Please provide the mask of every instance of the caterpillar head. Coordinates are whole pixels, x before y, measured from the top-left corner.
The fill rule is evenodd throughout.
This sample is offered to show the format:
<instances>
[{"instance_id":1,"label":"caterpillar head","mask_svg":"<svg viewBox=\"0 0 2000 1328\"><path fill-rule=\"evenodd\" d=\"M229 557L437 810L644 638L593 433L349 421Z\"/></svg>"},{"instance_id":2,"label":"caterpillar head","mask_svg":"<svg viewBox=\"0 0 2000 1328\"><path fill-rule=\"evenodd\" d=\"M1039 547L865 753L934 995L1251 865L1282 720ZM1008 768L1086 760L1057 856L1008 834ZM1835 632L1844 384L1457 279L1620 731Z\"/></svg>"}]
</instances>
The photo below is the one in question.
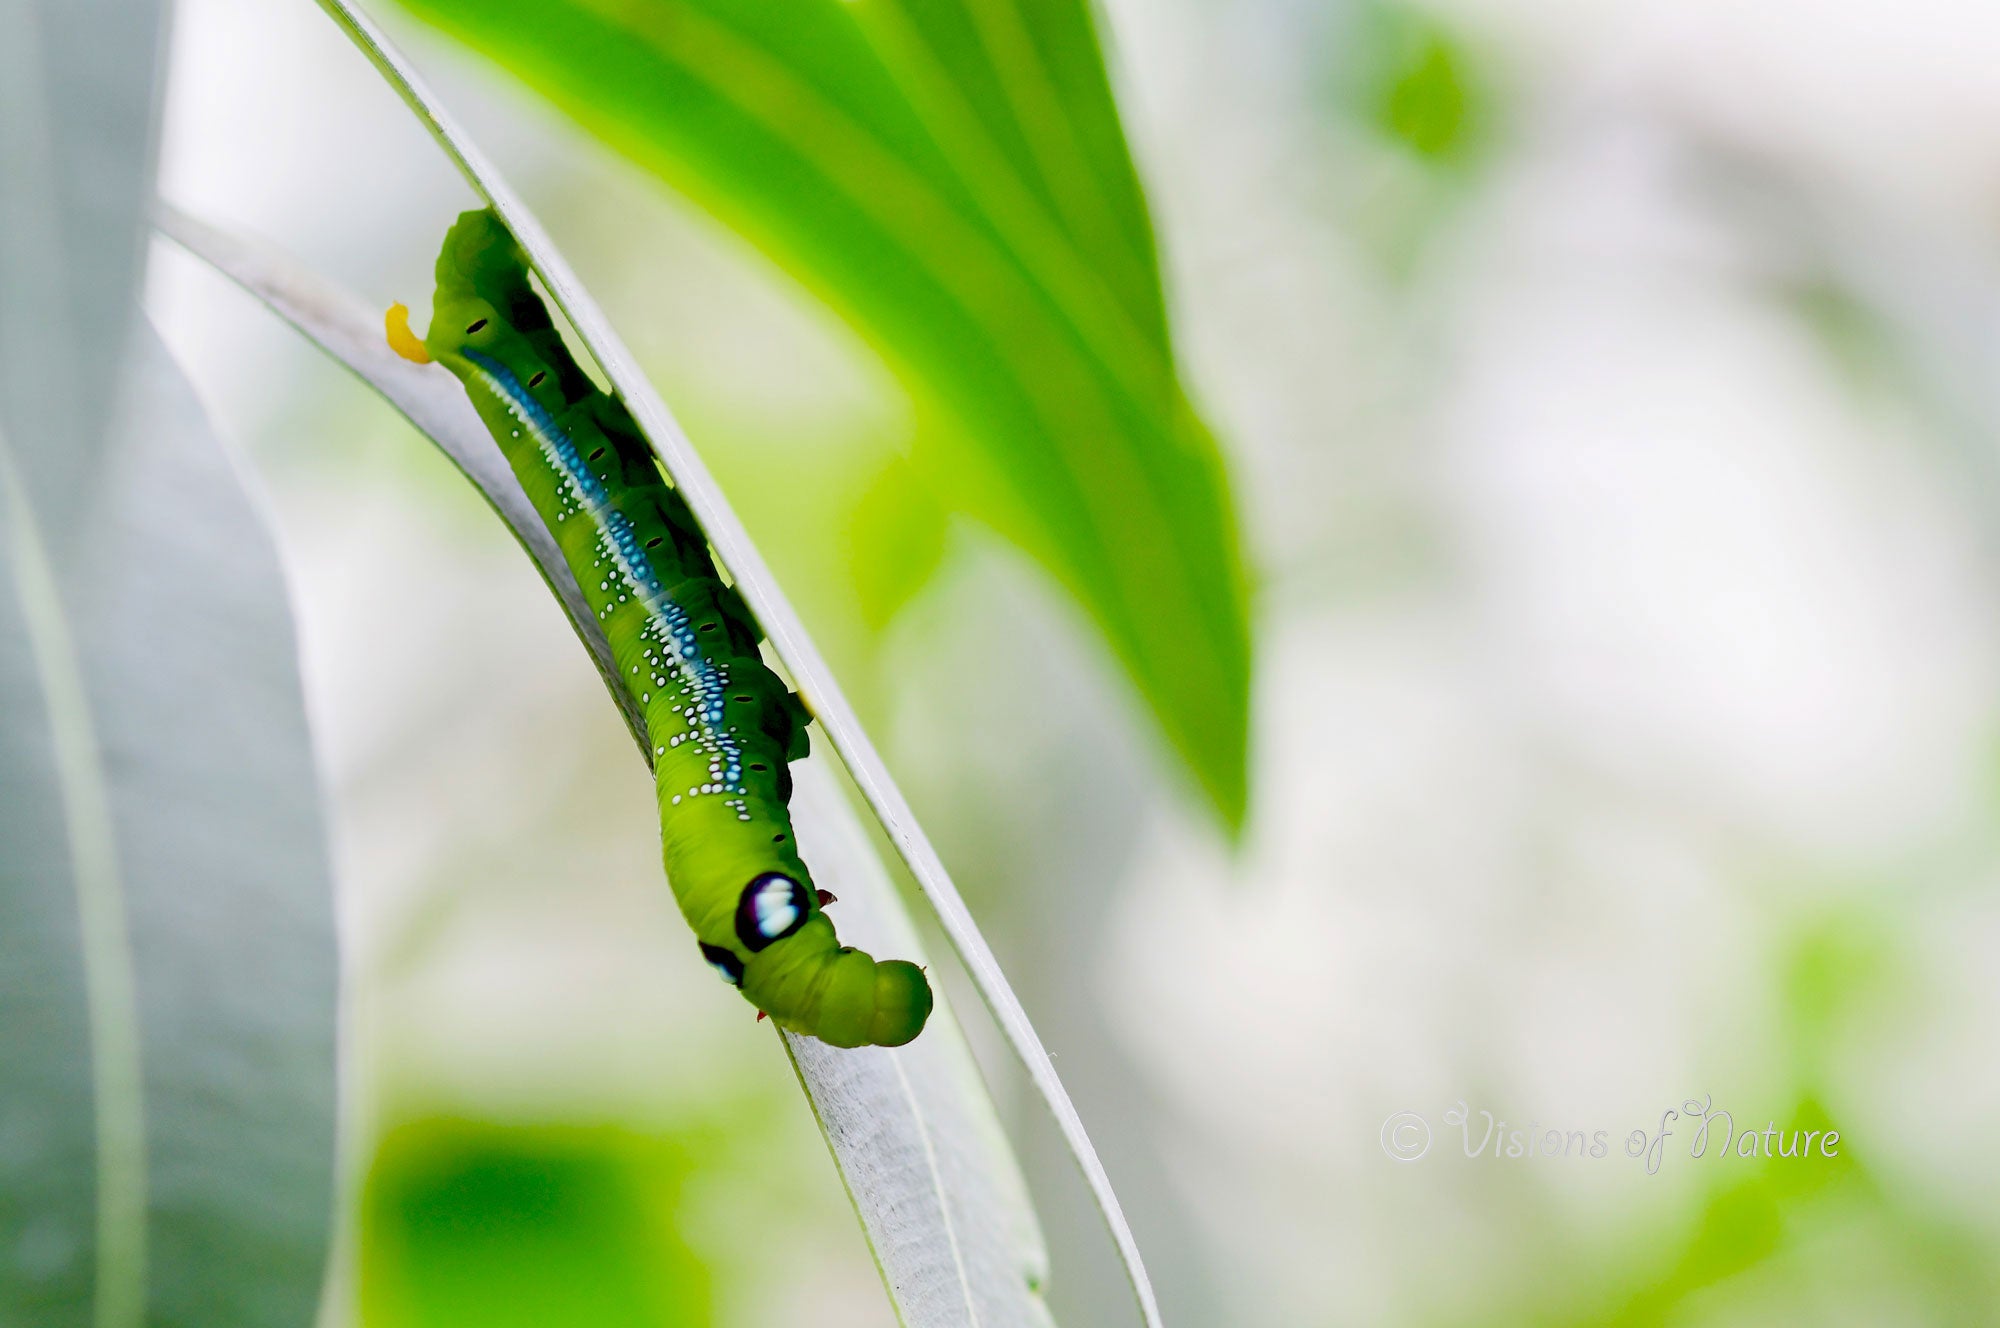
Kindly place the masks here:
<instances>
[{"instance_id":1,"label":"caterpillar head","mask_svg":"<svg viewBox=\"0 0 2000 1328\"><path fill-rule=\"evenodd\" d=\"M549 374L563 401L574 402L590 395L595 387L570 354L530 280L528 258L506 226L491 209L476 209L461 214L449 231L436 264L438 309L462 299L481 301L529 347L539 368ZM432 333L439 331L439 323L434 319ZM478 312L470 305L465 312Z\"/></svg>"},{"instance_id":2,"label":"caterpillar head","mask_svg":"<svg viewBox=\"0 0 2000 1328\"><path fill-rule=\"evenodd\" d=\"M439 293L473 295L509 312L514 299L527 287L527 257L508 229L490 209L476 209L461 213L448 232L434 268Z\"/></svg>"},{"instance_id":3,"label":"caterpillar head","mask_svg":"<svg viewBox=\"0 0 2000 1328\"><path fill-rule=\"evenodd\" d=\"M407 309L399 303L390 308L386 322L389 344L403 357L420 363L437 361L465 380L500 365L532 396L553 414L592 393L592 383L569 354L530 282L526 257L508 230L489 209L463 212L448 234L437 261L433 319L428 333L420 342L410 330Z\"/></svg>"}]
</instances>

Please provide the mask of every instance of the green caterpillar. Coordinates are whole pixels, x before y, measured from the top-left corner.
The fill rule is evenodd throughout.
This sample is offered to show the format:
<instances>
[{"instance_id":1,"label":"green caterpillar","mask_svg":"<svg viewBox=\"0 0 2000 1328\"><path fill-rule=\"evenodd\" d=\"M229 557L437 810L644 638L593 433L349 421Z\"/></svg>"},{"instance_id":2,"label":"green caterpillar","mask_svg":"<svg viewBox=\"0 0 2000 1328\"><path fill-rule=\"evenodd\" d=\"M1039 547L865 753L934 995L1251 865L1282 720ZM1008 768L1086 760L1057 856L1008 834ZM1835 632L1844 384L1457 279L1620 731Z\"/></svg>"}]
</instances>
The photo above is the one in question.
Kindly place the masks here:
<instances>
[{"instance_id":1,"label":"green caterpillar","mask_svg":"<svg viewBox=\"0 0 2000 1328\"><path fill-rule=\"evenodd\" d=\"M759 658L760 631L736 592L721 580L683 496L665 483L631 416L617 399L598 390L567 350L529 280L525 256L502 222L488 209L463 213L448 233L438 260L432 324L423 342L412 335L403 305L388 312L389 343L408 359L439 362L458 377L559 546L612 648L621 682L643 710L650 730L666 875L706 961L778 1025L842 1047L905 1044L919 1034L933 1006L932 992L919 967L842 947L797 849L787 806L792 789L788 763L806 754L808 712Z\"/></svg>"}]
</instances>

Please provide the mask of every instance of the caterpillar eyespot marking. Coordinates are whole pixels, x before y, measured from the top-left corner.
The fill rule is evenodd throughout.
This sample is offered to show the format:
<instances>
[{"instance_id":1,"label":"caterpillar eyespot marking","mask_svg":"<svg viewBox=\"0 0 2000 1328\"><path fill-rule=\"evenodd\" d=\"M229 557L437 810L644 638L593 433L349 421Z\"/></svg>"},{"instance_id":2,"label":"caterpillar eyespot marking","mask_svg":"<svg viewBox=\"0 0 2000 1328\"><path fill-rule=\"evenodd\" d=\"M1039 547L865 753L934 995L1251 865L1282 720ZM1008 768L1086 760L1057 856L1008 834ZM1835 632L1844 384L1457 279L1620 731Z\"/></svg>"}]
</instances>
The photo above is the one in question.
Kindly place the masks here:
<instances>
[{"instance_id":1,"label":"caterpillar eyespot marking","mask_svg":"<svg viewBox=\"0 0 2000 1328\"><path fill-rule=\"evenodd\" d=\"M744 975L744 965L733 953L722 947L714 946L704 942L699 945L701 955L725 982L732 986L741 987Z\"/></svg>"},{"instance_id":2,"label":"caterpillar eyespot marking","mask_svg":"<svg viewBox=\"0 0 2000 1328\"><path fill-rule=\"evenodd\" d=\"M789 761L805 754L809 712L759 658L756 623L710 559L686 501L660 474L632 416L616 398L598 391L560 339L532 282L524 255L497 216L483 209L460 215L440 250L430 335L418 342L400 305L384 319L391 346L407 358L435 360L456 375L557 544L612 645L618 681L643 710L650 733L666 876L707 964L781 1027L841 1046L900 1045L919 1035L933 1006L932 989L917 966L841 946L822 908L833 896L816 888L792 840ZM734 725L732 705L760 703L758 724ZM746 770L775 778L747 782Z\"/></svg>"},{"instance_id":3,"label":"caterpillar eyespot marking","mask_svg":"<svg viewBox=\"0 0 2000 1328\"><path fill-rule=\"evenodd\" d=\"M744 946L754 953L794 933L804 926L811 913L813 896L796 880L782 873L767 872L753 879L741 892L735 918L735 929Z\"/></svg>"}]
</instances>

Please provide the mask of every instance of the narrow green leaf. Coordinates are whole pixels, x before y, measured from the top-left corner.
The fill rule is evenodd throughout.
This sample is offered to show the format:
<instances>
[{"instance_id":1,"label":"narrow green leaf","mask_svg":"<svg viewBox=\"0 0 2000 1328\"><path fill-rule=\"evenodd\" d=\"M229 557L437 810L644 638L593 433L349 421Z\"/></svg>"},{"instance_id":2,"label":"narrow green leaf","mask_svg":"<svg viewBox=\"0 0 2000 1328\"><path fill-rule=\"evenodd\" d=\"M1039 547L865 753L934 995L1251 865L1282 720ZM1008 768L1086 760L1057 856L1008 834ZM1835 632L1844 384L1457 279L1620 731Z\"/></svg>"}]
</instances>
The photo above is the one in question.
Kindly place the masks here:
<instances>
[{"instance_id":1,"label":"narrow green leaf","mask_svg":"<svg viewBox=\"0 0 2000 1328\"><path fill-rule=\"evenodd\" d=\"M911 1328L1054 1328L1043 1294L1049 1277L1048 1257L1025 1183L963 1034L939 992L940 1007L923 1035L904 1048L840 1050L808 1037L785 1034L784 1039L905 1325ZM924 957L921 943L851 805L825 765L812 758L800 764L793 806L802 839L811 837L816 872L830 870L844 930L885 952Z\"/></svg>"},{"instance_id":2,"label":"narrow green leaf","mask_svg":"<svg viewBox=\"0 0 2000 1328\"><path fill-rule=\"evenodd\" d=\"M1183 392L1168 341L1149 231L1083 0L978 0L913 7L885 0L637 0L403 0L407 7L502 62L608 143L710 207L847 316L954 429L943 431L937 474L951 482L946 499L1026 548L1087 608L1208 795L1233 827L1244 814L1250 648L1245 577L1220 452Z\"/></svg>"},{"instance_id":3,"label":"narrow green leaf","mask_svg":"<svg viewBox=\"0 0 2000 1328\"><path fill-rule=\"evenodd\" d=\"M942 992L923 1036L904 1048L836 1052L811 1039L782 1036L851 1197L901 1321L915 1328L964 1324L1042 1328L1049 1322L1040 1292L1047 1279L1047 1254L1019 1170L949 1003ZM272 250L237 239L164 208L161 229L280 313L399 408L477 484L551 585L576 634L595 657L610 658L600 626L577 593L572 574L454 378L440 368L412 366L388 351L369 308ZM842 933L860 946L923 958L913 925L823 757L798 763L793 807L801 839L814 843L814 877L840 898ZM409 1308L416 1298L457 1294L426 1274L396 1271L393 1260L369 1274L398 1307L389 1323L445 1322ZM650 752L639 713L625 709L642 754ZM608 673L604 682L615 699L624 691Z\"/></svg>"}]
</instances>

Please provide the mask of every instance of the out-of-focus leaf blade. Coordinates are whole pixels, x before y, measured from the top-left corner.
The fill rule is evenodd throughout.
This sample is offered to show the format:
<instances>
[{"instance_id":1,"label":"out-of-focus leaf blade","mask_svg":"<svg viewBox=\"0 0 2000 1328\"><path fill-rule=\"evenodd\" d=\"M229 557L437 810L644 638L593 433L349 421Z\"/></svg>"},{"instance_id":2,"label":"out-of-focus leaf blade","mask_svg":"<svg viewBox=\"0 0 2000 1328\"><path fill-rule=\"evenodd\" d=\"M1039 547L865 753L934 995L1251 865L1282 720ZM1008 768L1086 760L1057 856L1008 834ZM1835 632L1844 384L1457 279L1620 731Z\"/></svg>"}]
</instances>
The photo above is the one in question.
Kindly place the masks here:
<instances>
[{"instance_id":1,"label":"out-of-focus leaf blade","mask_svg":"<svg viewBox=\"0 0 2000 1328\"><path fill-rule=\"evenodd\" d=\"M1468 164L1486 134L1488 108L1477 77L1476 55L1447 24L1426 10L1391 0L1371 0L1354 10L1341 79L1353 113L1389 141L1437 167Z\"/></svg>"},{"instance_id":2,"label":"out-of-focus leaf blade","mask_svg":"<svg viewBox=\"0 0 2000 1328\"><path fill-rule=\"evenodd\" d=\"M5 536L0 593L0 840L0 937L0 1084L0 1235L18 1253L0 1281L0 1305L12 1320L65 1326L90 1322L94 1301L107 1328L138 1324L144 1295L145 1175L136 1002L122 884L103 765L73 631L11 442L0 434L0 534Z\"/></svg>"},{"instance_id":3,"label":"out-of-focus leaf blade","mask_svg":"<svg viewBox=\"0 0 2000 1328\"><path fill-rule=\"evenodd\" d=\"M121 414L64 556L57 556L19 457L37 443L10 433L0 445L0 693L0 911L0 1242L17 1253L0 1271L0 1320L44 1325L291 1325L310 1321L319 1297L332 1206L336 966L330 880L285 588L267 531L172 361L147 328L138 335Z\"/></svg>"},{"instance_id":4,"label":"out-of-focus leaf blade","mask_svg":"<svg viewBox=\"0 0 2000 1328\"><path fill-rule=\"evenodd\" d=\"M946 552L948 516L908 461L899 459L887 466L871 485L854 511L848 532L848 557L862 613L870 626L880 631L931 581Z\"/></svg>"},{"instance_id":5,"label":"out-of-focus leaf blade","mask_svg":"<svg viewBox=\"0 0 2000 1328\"><path fill-rule=\"evenodd\" d=\"M151 115L161 9L158 0L84 0L69 19L45 0L0 0L0 228L0 558L0 962L0 1248L18 1251L0 1270L0 1317L65 1323L93 1314L107 1328L136 1322L145 1307L146 1169L137 1022L126 913L107 784L74 628L56 575L76 539L78 513L99 473L107 413L120 380L136 293L140 202L151 189Z\"/></svg>"},{"instance_id":6,"label":"out-of-focus leaf blade","mask_svg":"<svg viewBox=\"0 0 2000 1328\"><path fill-rule=\"evenodd\" d=\"M1219 450L1184 395L1166 332L1149 230L1083 0L907 5L890 0L657 0L613 5L591 0L402 0L413 11L501 61L600 137L724 217L849 318L953 428L940 431L945 498L1029 550L1089 611L1204 789L1233 827L1244 813L1250 653L1245 578Z\"/></svg>"},{"instance_id":7,"label":"out-of-focus leaf blade","mask_svg":"<svg viewBox=\"0 0 2000 1328\"><path fill-rule=\"evenodd\" d=\"M708 1270L673 1218L686 1163L663 1141L613 1128L541 1124L504 1125L422 1117L388 1132L371 1159L361 1214L360 1320L372 1328L694 1328L714 1323Z\"/></svg>"},{"instance_id":8,"label":"out-of-focus leaf blade","mask_svg":"<svg viewBox=\"0 0 2000 1328\"><path fill-rule=\"evenodd\" d=\"M165 6L156 0L0 0L0 578L0 1252L0 1321L41 1327L306 1323L318 1299L331 1209L333 1161L334 952L330 885L286 597L269 537L187 388L149 330L133 331L155 144L156 73Z\"/></svg>"},{"instance_id":9,"label":"out-of-focus leaf blade","mask_svg":"<svg viewBox=\"0 0 2000 1328\"><path fill-rule=\"evenodd\" d=\"M902 1319L914 1328L936 1325L1039 1328L1050 1322L1039 1291L1046 1277L1046 1254L1018 1167L950 1007L942 995L923 1036L903 1049L842 1052L786 1034L787 1045ZM170 211L161 218L168 233L282 314L417 422L476 481L557 592L573 629L595 656L610 657L599 626L577 593L572 575L507 467L465 457L496 451L453 377L436 366L413 366L376 347L378 321L365 307L272 251L246 244ZM815 876L838 896L843 936L864 947L921 958L914 927L821 757L798 764L795 804L802 842L811 842ZM639 719L627 710L642 753L649 751Z\"/></svg>"},{"instance_id":10,"label":"out-of-focus leaf blade","mask_svg":"<svg viewBox=\"0 0 2000 1328\"><path fill-rule=\"evenodd\" d=\"M156 69L165 9L160 0L0 0L0 186L0 424L15 437L19 465L55 548L65 551L72 519L97 474L114 393L104 390L126 344L140 262L145 208L151 193ZM52 344L71 353L49 355Z\"/></svg>"},{"instance_id":11,"label":"out-of-focus leaf blade","mask_svg":"<svg viewBox=\"0 0 2000 1328\"><path fill-rule=\"evenodd\" d=\"M420 81L409 63L351 0L321 0L321 5L348 34L517 237L551 295L639 425L668 477L679 487L724 569L748 604L861 794L925 895L958 957L1058 1126L1109 1229L1148 1328L1159 1323L1158 1304L1136 1243L1109 1178L1042 1041L946 870L815 644L726 499L659 395L634 364L632 356L535 217Z\"/></svg>"},{"instance_id":12,"label":"out-of-focus leaf blade","mask_svg":"<svg viewBox=\"0 0 2000 1328\"><path fill-rule=\"evenodd\" d=\"M1090 265L1138 332L1164 352L1170 341L1150 217L1122 130L1089 0L961 0L957 3L912 3L908 0L856 0L846 6L861 22L878 54L957 173L995 218L1012 218L1008 242L1019 245L1050 229L1060 233L1059 241L1042 234L1039 243L1063 243Z\"/></svg>"}]
</instances>

